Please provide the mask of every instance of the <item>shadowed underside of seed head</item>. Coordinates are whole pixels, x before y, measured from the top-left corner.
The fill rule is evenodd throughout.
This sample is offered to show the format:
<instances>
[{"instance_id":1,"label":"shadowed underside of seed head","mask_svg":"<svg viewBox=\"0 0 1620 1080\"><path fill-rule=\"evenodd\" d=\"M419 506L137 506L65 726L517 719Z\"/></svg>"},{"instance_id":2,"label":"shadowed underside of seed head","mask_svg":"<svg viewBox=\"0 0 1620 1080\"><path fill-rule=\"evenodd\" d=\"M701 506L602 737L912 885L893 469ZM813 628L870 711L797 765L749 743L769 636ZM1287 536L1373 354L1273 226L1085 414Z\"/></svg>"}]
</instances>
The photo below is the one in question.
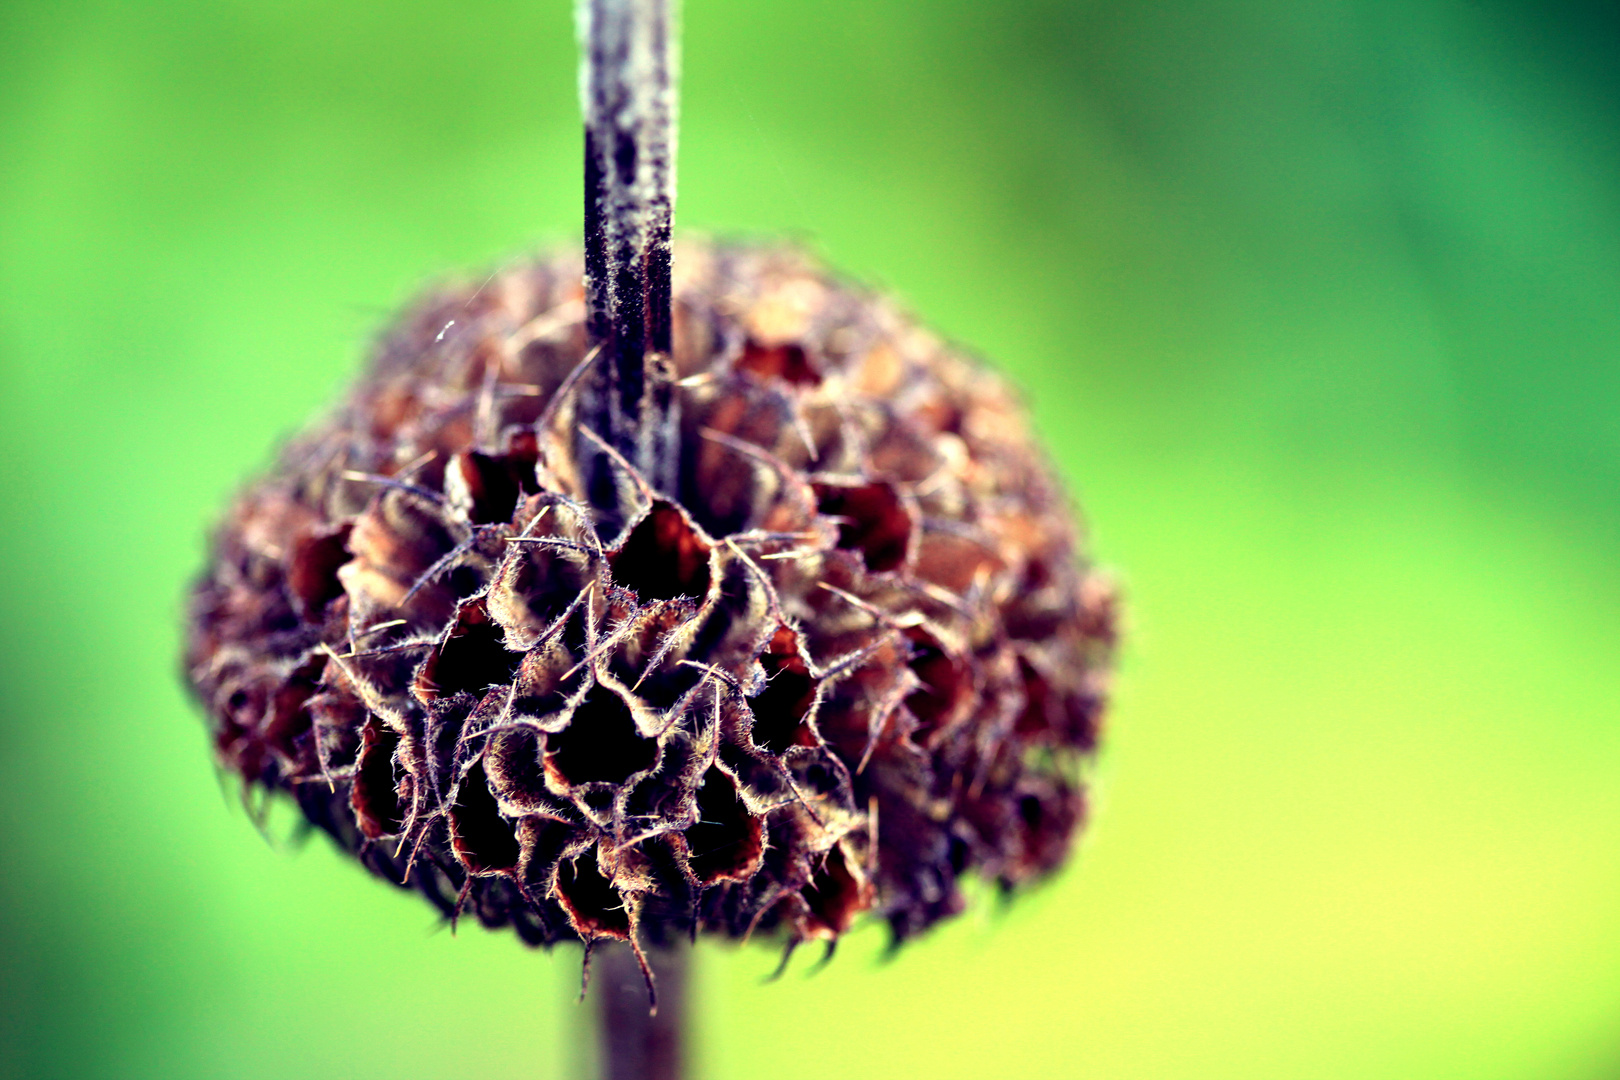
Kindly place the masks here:
<instances>
[{"instance_id":1,"label":"shadowed underside of seed head","mask_svg":"<svg viewBox=\"0 0 1620 1080\"><path fill-rule=\"evenodd\" d=\"M382 342L368 375L341 411L288 448L277 471L240 496L193 598L188 664L222 760L251 786L290 793L307 816L376 873L536 944L608 938L655 942L694 932L835 940L865 911L879 912L901 939L960 909L959 879L972 871L1012 888L1058 866L1085 812L1081 768L1095 744L1114 636L1112 593L1079 553L1067 505L1006 389L878 299L835 283L791 251L694 247L677 250L668 451L654 476L616 451L578 404L587 352L579 265L563 257L500 273L480 289L445 289L415 306Z\"/></svg>"}]
</instances>

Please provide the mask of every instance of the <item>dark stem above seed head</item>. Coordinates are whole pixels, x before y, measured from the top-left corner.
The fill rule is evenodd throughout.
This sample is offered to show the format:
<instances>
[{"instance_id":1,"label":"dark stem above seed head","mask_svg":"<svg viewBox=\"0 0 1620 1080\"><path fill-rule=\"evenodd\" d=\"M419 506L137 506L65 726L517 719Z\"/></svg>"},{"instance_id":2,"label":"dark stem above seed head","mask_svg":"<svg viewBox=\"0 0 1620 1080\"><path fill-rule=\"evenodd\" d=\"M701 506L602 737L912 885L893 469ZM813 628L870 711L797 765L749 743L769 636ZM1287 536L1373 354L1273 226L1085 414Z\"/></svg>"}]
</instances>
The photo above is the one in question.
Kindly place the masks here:
<instances>
[{"instance_id":1,"label":"dark stem above seed head","mask_svg":"<svg viewBox=\"0 0 1620 1080\"><path fill-rule=\"evenodd\" d=\"M676 104L674 35L669 0L579 0L576 11L582 52L581 93L585 141L585 284L587 345L601 350L596 363L595 392L581 417L658 487L669 464L670 415L671 287L670 239L673 214Z\"/></svg>"}]
</instances>

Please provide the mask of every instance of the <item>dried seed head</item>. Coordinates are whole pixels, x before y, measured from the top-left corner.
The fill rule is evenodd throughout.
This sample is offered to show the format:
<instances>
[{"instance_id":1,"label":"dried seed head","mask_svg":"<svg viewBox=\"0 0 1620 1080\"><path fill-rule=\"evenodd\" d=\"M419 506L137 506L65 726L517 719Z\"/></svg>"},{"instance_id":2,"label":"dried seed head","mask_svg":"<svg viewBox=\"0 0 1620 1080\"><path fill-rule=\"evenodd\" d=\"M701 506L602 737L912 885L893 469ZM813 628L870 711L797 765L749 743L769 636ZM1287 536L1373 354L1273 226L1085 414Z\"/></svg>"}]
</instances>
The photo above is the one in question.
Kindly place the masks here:
<instances>
[{"instance_id":1,"label":"dried seed head","mask_svg":"<svg viewBox=\"0 0 1620 1080\"><path fill-rule=\"evenodd\" d=\"M344 408L287 449L276 473L245 491L218 536L213 563L193 598L188 663L221 759L253 789L290 792L306 816L377 874L537 944L604 937L654 942L698 930L735 936L780 928L789 942L836 938L872 909L903 939L960 908L959 878L972 871L1010 888L1058 866L1085 811L1079 768L1095 744L1115 630L1110 589L1078 554L1067 505L1007 389L876 298L833 282L794 252L692 246L677 250L668 460L645 476L588 429L578 403L587 364L579 263L563 257L499 274L481 288L441 291L405 314Z\"/></svg>"}]
</instances>

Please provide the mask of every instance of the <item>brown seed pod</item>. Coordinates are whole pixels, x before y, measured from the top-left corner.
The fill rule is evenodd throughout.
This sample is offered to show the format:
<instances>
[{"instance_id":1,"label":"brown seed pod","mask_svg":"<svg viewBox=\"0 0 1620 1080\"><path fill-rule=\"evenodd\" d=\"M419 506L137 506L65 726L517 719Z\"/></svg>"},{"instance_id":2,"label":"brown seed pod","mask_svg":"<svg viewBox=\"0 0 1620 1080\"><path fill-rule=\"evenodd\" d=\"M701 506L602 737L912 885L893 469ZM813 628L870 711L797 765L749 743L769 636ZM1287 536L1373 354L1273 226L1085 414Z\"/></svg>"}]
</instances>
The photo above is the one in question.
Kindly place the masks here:
<instances>
[{"instance_id":1,"label":"brown seed pod","mask_svg":"<svg viewBox=\"0 0 1620 1080\"><path fill-rule=\"evenodd\" d=\"M972 872L1011 888L1057 867L1085 813L1081 766L1095 745L1114 638L1112 592L1078 553L1068 506L1007 388L874 296L837 284L793 251L694 246L676 248L673 377L658 467L638 471L588 426L584 308L578 259L552 258L498 274L480 288L444 289L412 308L382 342L369 372L337 414L287 447L277 471L244 492L218 535L212 564L193 596L187 663L223 762L253 790L290 792L306 816L377 874L535 944L608 938L655 942L698 931L736 936L778 928L789 942L837 939L863 911L879 911L899 940L960 909L959 879Z\"/></svg>"}]
</instances>

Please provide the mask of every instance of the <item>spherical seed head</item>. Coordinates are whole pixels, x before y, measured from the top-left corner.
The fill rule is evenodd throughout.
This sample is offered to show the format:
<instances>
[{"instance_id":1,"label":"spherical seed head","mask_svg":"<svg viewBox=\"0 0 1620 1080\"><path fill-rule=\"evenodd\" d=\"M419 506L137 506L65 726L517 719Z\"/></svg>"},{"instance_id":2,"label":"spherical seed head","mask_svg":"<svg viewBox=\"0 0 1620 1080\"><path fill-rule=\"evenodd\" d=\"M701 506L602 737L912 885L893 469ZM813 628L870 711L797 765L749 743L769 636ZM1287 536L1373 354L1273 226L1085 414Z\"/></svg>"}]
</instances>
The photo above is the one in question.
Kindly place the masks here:
<instances>
[{"instance_id":1,"label":"spherical seed head","mask_svg":"<svg viewBox=\"0 0 1620 1080\"><path fill-rule=\"evenodd\" d=\"M1007 388L876 297L838 284L791 250L677 247L672 458L647 477L585 429L577 376L587 370L580 267L571 257L534 262L473 287L439 291L405 313L344 407L286 449L277 471L242 494L217 537L213 560L193 599L187 662L222 761L253 789L290 792L305 815L377 874L537 944L604 937L656 942L698 930L736 937L779 928L789 940L837 939L862 912L878 911L901 939L960 909L959 879L973 871L1010 889L1057 867L1085 814L1082 765L1095 746L1114 638L1112 591L1080 555L1068 506Z\"/></svg>"}]
</instances>

